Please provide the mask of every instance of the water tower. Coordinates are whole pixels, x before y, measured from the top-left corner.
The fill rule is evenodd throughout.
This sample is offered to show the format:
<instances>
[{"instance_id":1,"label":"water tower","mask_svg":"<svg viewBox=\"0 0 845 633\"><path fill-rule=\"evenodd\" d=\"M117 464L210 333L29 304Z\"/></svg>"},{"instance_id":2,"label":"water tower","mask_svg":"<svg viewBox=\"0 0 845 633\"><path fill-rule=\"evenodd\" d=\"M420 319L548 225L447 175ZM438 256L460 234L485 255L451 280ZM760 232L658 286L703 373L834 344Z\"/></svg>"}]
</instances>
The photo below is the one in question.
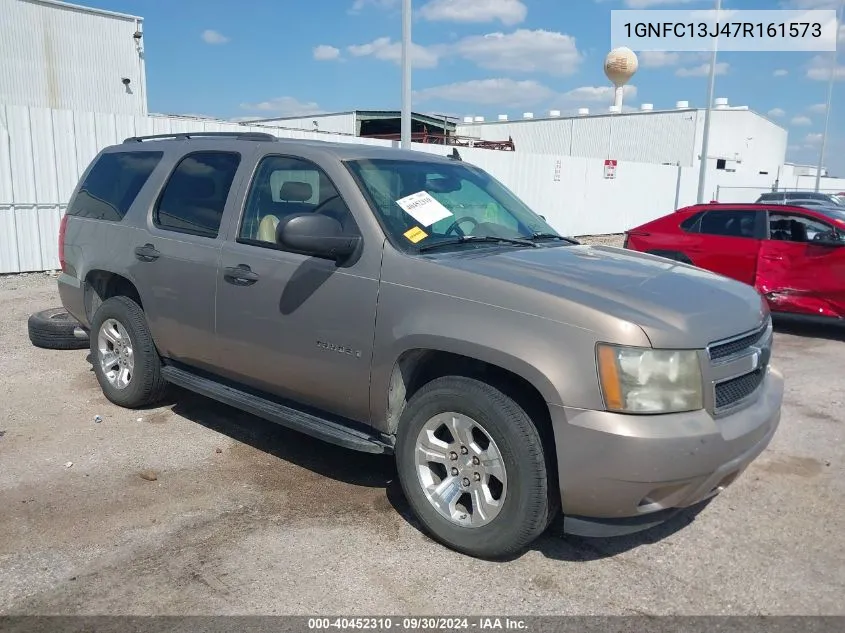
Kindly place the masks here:
<instances>
[{"instance_id":1,"label":"water tower","mask_svg":"<svg viewBox=\"0 0 845 633\"><path fill-rule=\"evenodd\" d=\"M621 111L623 101L624 87L638 70L638 59L635 53L630 49L626 47L619 47L611 51L606 57L604 65L604 70L606 75L616 88L615 93L614 106Z\"/></svg>"}]
</instances>

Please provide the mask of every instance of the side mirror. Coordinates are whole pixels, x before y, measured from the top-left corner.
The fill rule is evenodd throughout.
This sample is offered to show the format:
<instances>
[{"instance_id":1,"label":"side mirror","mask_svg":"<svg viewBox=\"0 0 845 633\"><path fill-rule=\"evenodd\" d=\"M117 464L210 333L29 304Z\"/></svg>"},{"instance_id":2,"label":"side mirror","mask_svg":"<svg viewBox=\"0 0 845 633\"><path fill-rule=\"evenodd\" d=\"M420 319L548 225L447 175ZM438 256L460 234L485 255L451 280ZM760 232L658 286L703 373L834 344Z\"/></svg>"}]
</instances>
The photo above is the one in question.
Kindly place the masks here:
<instances>
[{"instance_id":1,"label":"side mirror","mask_svg":"<svg viewBox=\"0 0 845 633\"><path fill-rule=\"evenodd\" d=\"M343 235L342 225L334 218L321 214L308 214L286 218L279 222L276 233L277 243L290 250L316 257L333 260L339 264L350 257L356 250L361 240L358 236Z\"/></svg>"},{"instance_id":2,"label":"side mirror","mask_svg":"<svg viewBox=\"0 0 845 633\"><path fill-rule=\"evenodd\" d=\"M837 247L845 246L845 241L843 241L835 231L828 231L824 232L821 232L815 235L811 243L817 245Z\"/></svg>"}]
</instances>

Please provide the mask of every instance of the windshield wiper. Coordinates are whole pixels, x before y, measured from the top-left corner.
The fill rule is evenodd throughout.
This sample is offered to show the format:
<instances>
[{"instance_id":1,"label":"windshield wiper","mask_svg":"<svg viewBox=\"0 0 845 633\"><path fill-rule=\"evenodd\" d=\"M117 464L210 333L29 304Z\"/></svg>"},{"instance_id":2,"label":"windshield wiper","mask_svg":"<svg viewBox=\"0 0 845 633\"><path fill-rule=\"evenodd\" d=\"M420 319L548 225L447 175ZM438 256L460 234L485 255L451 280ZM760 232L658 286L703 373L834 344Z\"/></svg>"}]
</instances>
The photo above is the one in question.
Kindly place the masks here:
<instances>
[{"instance_id":1,"label":"windshield wiper","mask_svg":"<svg viewBox=\"0 0 845 633\"><path fill-rule=\"evenodd\" d=\"M460 245L470 243L504 243L530 247L537 247L538 245L530 240L513 238L489 236L477 236L469 235L453 239L445 240L424 245L419 248L419 252L423 252L442 247Z\"/></svg>"},{"instance_id":2,"label":"windshield wiper","mask_svg":"<svg viewBox=\"0 0 845 633\"><path fill-rule=\"evenodd\" d=\"M533 234L529 237L524 238L537 242L536 241L547 239L559 239L570 243L574 245L581 244L577 240L552 233L546 233L538 232Z\"/></svg>"}]
</instances>

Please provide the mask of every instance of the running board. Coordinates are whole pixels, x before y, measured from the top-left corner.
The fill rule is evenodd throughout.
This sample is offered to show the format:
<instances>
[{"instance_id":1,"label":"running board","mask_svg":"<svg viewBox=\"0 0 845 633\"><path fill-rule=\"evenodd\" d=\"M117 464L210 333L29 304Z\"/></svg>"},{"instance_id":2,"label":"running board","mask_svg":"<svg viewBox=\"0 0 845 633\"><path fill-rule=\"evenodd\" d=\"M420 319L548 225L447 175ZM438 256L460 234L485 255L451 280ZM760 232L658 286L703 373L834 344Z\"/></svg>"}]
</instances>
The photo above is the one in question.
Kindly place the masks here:
<instances>
[{"instance_id":1,"label":"running board","mask_svg":"<svg viewBox=\"0 0 845 633\"><path fill-rule=\"evenodd\" d=\"M162 368L162 375L168 382L291 429L330 443L361 452L377 454L393 454L393 447L382 439L334 421L284 405L275 402L220 383L174 366L167 365Z\"/></svg>"}]
</instances>

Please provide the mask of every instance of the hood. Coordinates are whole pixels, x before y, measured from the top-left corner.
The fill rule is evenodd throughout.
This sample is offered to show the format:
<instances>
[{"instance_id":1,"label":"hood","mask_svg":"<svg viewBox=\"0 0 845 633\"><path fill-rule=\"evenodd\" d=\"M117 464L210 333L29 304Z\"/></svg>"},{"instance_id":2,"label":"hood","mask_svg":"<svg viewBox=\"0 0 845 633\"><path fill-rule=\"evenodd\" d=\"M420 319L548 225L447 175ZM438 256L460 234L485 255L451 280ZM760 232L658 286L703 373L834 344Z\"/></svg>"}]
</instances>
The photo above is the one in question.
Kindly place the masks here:
<instances>
[{"instance_id":1,"label":"hood","mask_svg":"<svg viewBox=\"0 0 845 633\"><path fill-rule=\"evenodd\" d=\"M567 310L567 303L589 308L578 312L588 320L591 311L609 315L640 326L654 347L704 347L710 343L754 329L765 320L769 310L758 292L750 286L698 268L646 254L617 248L581 245L497 250L437 259L439 264L511 284L525 290L532 290L528 304L512 305L507 290L494 288L487 283L476 286L485 296L472 298L500 307L518 310L554 320L572 323L571 310ZM526 293L515 293L523 302ZM589 328L589 322L575 324Z\"/></svg>"}]
</instances>

